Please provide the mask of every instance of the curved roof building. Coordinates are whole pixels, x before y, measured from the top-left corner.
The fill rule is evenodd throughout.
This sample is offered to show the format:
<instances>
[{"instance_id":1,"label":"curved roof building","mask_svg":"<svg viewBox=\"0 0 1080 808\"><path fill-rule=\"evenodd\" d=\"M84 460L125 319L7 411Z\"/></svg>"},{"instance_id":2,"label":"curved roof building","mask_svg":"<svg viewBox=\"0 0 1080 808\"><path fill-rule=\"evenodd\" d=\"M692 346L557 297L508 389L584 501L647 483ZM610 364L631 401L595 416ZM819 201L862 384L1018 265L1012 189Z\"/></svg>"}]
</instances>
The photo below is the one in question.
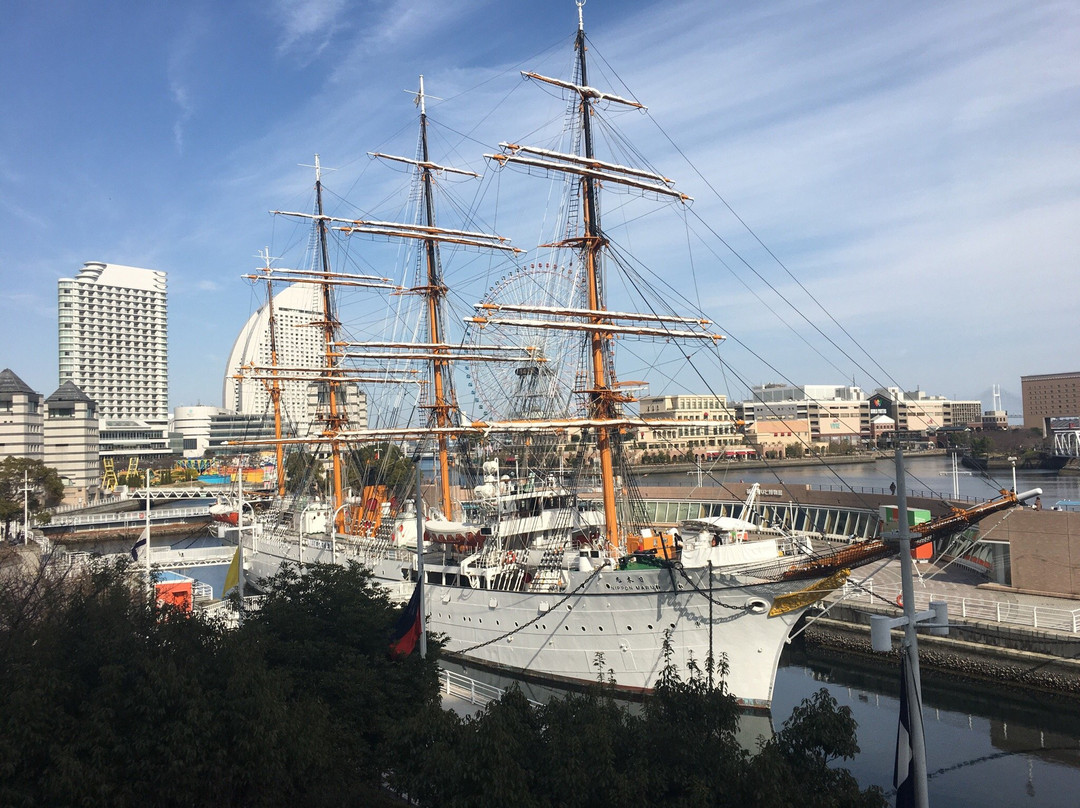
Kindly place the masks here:
<instances>
[{"instance_id":1,"label":"curved roof building","mask_svg":"<svg viewBox=\"0 0 1080 808\"><path fill-rule=\"evenodd\" d=\"M276 323L278 366L292 368L306 367L317 368L325 364L322 330L312 325L322 319L318 285L311 284L292 284L274 295L274 310ZM227 363L223 387L223 408L244 414L259 415L273 413L269 391L261 379L235 379L242 366L252 364L263 367L271 366L271 351L269 321L270 307L264 303L249 319L236 339ZM303 427L300 432L305 434L308 418L308 382L298 381L281 381L283 418L286 422Z\"/></svg>"}]
</instances>

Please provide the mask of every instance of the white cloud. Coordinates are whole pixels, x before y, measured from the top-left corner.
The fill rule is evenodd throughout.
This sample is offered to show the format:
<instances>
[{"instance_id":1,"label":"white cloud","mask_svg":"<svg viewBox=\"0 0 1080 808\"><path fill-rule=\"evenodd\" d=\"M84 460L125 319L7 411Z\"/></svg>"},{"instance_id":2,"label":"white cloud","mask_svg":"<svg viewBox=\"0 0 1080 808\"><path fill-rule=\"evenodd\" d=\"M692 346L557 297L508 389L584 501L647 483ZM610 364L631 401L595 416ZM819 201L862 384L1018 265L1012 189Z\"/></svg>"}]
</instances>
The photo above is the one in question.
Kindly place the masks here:
<instances>
[{"instance_id":1,"label":"white cloud","mask_svg":"<svg viewBox=\"0 0 1080 808\"><path fill-rule=\"evenodd\" d=\"M275 0L268 7L281 29L281 36L278 46L278 53L301 56L301 63L308 63L324 51L342 24L347 7L346 0Z\"/></svg>"}]
</instances>

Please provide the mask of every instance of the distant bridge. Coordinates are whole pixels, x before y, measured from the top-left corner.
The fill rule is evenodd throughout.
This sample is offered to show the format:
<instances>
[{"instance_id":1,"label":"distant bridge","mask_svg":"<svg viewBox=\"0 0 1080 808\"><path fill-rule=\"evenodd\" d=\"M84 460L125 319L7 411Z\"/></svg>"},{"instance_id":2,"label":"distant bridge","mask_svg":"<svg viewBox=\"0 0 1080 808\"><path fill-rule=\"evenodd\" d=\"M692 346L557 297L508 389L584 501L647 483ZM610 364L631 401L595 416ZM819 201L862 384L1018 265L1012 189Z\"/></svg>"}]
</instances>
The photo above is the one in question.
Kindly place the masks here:
<instances>
[{"instance_id":1,"label":"distant bridge","mask_svg":"<svg viewBox=\"0 0 1080 808\"><path fill-rule=\"evenodd\" d=\"M1072 458L1080 458L1080 430L1072 430L1068 431L1054 431L1054 454L1058 456Z\"/></svg>"},{"instance_id":2,"label":"distant bridge","mask_svg":"<svg viewBox=\"0 0 1080 808\"><path fill-rule=\"evenodd\" d=\"M72 513L68 515L54 516L48 524L38 526L39 530L48 531L61 528L86 529L112 527L128 528L137 527L146 521L146 510L103 513ZM164 523L185 521L209 517L210 504L160 510L150 509L150 525Z\"/></svg>"},{"instance_id":3,"label":"distant bridge","mask_svg":"<svg viewBox=\"0 0 1080 808\"><path fill-rule=\"evenodd\" d=\"M150 563L152 567L172 570L204 566L230 564L236 552L235 546L205 547L178 549L165 547L155 548L151 536ZM79 551L67 554L67 564L74 566L88 563L95 557L92 553ZM100 560L107 562L124 557L131 559L128 553L116 553L97 556ZM145 557L138 561L137 567L145 563Z\"/></svg>"}]
</instances>

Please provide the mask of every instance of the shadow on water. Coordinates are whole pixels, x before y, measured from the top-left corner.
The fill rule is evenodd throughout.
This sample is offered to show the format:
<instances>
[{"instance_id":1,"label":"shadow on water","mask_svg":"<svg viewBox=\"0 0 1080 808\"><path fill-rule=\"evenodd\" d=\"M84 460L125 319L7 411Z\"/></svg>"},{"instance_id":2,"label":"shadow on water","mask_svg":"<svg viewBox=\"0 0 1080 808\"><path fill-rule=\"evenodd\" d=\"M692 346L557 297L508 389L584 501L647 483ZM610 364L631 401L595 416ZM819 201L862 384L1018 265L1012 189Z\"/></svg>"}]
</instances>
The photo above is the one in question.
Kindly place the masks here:
<instances>
[{"instance_id":1,"label":"shadow on water","mask_svg":"<svg viewBox=\"0 0 1080 808\"><path fill-rule=\"evenodd\" d=\"M991 721L1036 728L1041 731L1076 739L1080 738L1080 698L1027 690L1013 685L961 679L954 675L924 668L921 673L924 709L976 715ZM838 654L817 648L809 648L797 640L786 648L781 658L781 667L800 667L809 671L815 680L896 698L899 691L898 663L884 659L880 662L868 657ZM1080 766L1080 747L1072 765Z\"/></svg>"},{"instance_id":2,"label":"shadow on water","mask_svg":"<svg viewBox=\"0 0 1080 808\"><path fill-rule=\"evenodd\" d=\"M922 677L930 804L938 808L969 806L1075 806L1080 788L1080 700L1024 689L1013 684L967 681L932 670L924 670ZM850 708L858 724L859 756L841 764L850 769L862 786L875 785L891 791L898 718L899 669L897 661L844 655L816 648L806 649L798 639L782 655L773 707L774 722L779 726L799 701L824 686L841 706Z\"/></svg>"},{"instance_id":3,"label":"shadow on water","mask_svg":"<svg viewBox=\"0 0 1080 808\"><path fill-rule=\"evenodd\" d=\"M536 702L545 703L554 698L563 698L573 692L583 692L586 687L566 688L528 678L521 678L444 658L439 664L442 668L453 673L457 673L486 684L505 690L516 685L525 697ZM758 739L773 737L772 714L760 711L741 712L738 739L741 747L754 752L758 747ZM614 697L615 702L635 714L643 709L643 698ZM466 714L478 711L479 706L474 710L465 710Z\"/></svg>"}]
</instances>

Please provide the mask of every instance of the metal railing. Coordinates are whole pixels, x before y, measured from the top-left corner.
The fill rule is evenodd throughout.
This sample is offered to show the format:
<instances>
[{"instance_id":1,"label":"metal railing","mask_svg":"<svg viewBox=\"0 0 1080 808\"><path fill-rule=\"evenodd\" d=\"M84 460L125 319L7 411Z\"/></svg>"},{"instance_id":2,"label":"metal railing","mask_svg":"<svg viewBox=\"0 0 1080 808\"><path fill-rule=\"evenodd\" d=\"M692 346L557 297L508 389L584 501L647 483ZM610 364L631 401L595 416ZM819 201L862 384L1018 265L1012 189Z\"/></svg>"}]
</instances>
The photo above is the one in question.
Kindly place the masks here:
<instances>
[{"instance_id":1,"label":"metal railing","mask_svg":"<svg viewBox=\"0 0 1080 808\"><path fill-rule=\"evenodd\" d=\"M474 705L483 706L494 700L498 700L505 693L504 689L471 678L459 673L440 669L439 673L441 690L444 694L467 701ZM536 707L543 706L540 702L529 699L529 703Z\"/></svg>"},{"instance_id":2,"label":"metal railing","mask_svg":"<svg viewBox=\"0 0 1080 808\"><path fill-rule=\"evenodd\" d=\"M973 598L940 592L934 592L919 588L915 594L915 610L928 610L930 601L942 601L948 604L950 618L1023 626L1038 629L1062 631L1075 634L1080 633L1080 609L1066 609L1028 603ZM871 579L857 585L847 582L828 600L834 600L841 597L848 603L865 602L874 605L890 605L899 608L902 601L901 585L897 583L877 584Z\"/></svg>"},{"instance_id":3,"label":"metal railing","mask_svg":"<svg viewBox=\"0 0 1080 808\"><path fill-rule=\"evenodd\" d=\"M68 516L54 517L48 525L52 526L80 526L121 522L125 524L145 521L145 511L128 511L124 512L84 514L76 516ZM151 521L160 521L168 519L178 519L205 516L209 514L209 506L195 506L197 507L178 508L156 511L151 509Z\"/></svg>"},{"instance_id":4,"label":"metal railing","mask_svg":"<svg viewBox=\"0 0 1080 808\"><path fill-rule=\"evenodd\" d=\"M815 491L849 493L895 497L895 492L886 487L851 486L839 484L809 484L808 488ZM915 489L907 489L908 498L918 498L936 500L946 499L951 502L965 502L975 504L983 502L992 497L982 498L965 495L954 497L947 493Z\"/></svg>"}]
</instances>

